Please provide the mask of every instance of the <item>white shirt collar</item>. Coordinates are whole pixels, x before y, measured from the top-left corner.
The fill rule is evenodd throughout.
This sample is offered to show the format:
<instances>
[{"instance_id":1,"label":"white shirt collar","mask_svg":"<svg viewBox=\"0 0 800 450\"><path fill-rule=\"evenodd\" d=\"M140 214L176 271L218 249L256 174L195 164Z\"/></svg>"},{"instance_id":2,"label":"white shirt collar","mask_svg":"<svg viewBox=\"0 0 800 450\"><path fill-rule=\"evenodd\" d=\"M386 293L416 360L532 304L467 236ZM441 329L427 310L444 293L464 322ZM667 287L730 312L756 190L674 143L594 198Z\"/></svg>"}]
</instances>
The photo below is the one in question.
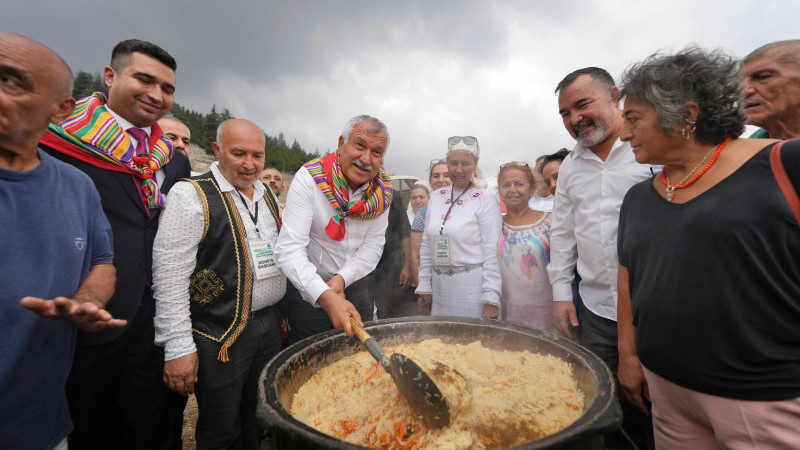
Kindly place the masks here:
<instances>
[{"instance_id":1,"label":"white shirt collar","mask_svg":"<svg viewBox=\"0 0 800 450\"><path fill-rule=\"evenodd\" d=\"M593 156L597 158L593 151L577 141L573 151L575 157L591 158ZM625 146L626 142L623 141L618 137L614 143L610 152L609 156L612 154L617 153L622 146Z\"/></svg>"},{"instance_id":2,"label":"white shirt collar","mask_svg":"<svg viewBox=\"0 0 800 450\"><path fill-rule=\"evenodd\" d=\"M219 162L215 161L210 167L212 173L219 186L221 191L225 192L237 190L224 176L219 169ZM254 189L253 200L254 202L263 197L265 193L265 187L259 180L254 183Z\"/></svg>"},{"instance_id":3,"label":"white shirt collar","mask_svg":"<svg viewBox=\"0 0 800 450\"><path fill-rule=\"evenodd\" d=\"M145 127L137 127L127 120L122 117L106 106L107 111L114 117L118 124L123 130L127 130L134 127L136 128L140 128L147 133L148 137L151 136L152 128L151 126Z\"/></svg>"}]
</instances>

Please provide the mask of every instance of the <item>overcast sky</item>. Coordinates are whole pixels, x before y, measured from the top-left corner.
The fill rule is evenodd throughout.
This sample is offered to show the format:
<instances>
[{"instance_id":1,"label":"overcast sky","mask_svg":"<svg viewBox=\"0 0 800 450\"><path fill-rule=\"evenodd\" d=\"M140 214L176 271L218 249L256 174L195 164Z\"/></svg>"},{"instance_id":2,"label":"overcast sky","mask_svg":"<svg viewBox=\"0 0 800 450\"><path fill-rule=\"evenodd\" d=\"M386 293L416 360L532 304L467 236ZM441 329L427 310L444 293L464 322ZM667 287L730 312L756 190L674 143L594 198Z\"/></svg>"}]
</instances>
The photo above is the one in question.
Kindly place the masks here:
<instances>
[{"instance_id":1,"label":"overcast sky","mask_svg":"<svg viewBox=\"0 0 800 450\"><path fill-rule=\"evenodd\" d=\"M99 72L108 63L112 47L120 40L136 37L156 43L172 54L178 62L176 102L205 114L214 103L218 109L228 108L234 116L252 120L273 136L283 131L289 144L295 139L308 151L333 151L344 123L354 115L365 113L378 117L388 125L392 140L383 166L391 173L425 177L429 160L444 156L447 136L476 135L481 146L480 164L487 176L496 174L499 164L512 160L533 161L537 156L575 145L557 114L556 84L569 72L588 65L606 68L617 80L626 67L658 50L675 51L692 42L707 48L721 47L739 58L766 42L800 37L796 32L800 1L732 1L704 3L693 1L483 1L247 1L131 0L127 2L87 0L3 0L0 30L23 34L53 48L77 71Z\"/></svg>"}]
</instances>

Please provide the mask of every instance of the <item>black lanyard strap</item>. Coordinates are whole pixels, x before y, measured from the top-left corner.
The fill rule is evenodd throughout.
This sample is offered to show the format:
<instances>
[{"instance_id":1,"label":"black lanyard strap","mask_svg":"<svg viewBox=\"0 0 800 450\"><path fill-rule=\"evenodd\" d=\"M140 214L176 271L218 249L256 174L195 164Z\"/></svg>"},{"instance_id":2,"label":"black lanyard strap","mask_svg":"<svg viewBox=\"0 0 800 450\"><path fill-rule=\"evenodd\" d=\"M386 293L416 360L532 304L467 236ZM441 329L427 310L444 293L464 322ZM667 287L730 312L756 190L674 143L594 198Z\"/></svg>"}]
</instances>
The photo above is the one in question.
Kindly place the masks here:
<instances>
[{"instance_id":1,"label":"black lanyard strap","mask_svg":"<svg viewBox=\"0 0 800 450\"><path fill-rule=\"evenodd\" d=\"M465 190L460 193L458 197L453 200L453 189L451 189L451 200L450 205L444 217L440 230L440 235L442 235L445 224L449 217L451 211L454 205L467 191L472 186L471 180Z\"/></svg>"},{"instance_id":2,"label":"black lanyard strap","mask_svg":"<svg viewBox=\"0 0 800 450\"><path fill-rule=\"evenodd\" d=\"M258 209L259 207L256 199L255 206L255 214L250 213L250 211L245 200L244 196L237 190L237 194L238 194L254 225L256 233L260 236L260 232L258 228L257 222L258 218Z\"/></svg>"}]
</instances>

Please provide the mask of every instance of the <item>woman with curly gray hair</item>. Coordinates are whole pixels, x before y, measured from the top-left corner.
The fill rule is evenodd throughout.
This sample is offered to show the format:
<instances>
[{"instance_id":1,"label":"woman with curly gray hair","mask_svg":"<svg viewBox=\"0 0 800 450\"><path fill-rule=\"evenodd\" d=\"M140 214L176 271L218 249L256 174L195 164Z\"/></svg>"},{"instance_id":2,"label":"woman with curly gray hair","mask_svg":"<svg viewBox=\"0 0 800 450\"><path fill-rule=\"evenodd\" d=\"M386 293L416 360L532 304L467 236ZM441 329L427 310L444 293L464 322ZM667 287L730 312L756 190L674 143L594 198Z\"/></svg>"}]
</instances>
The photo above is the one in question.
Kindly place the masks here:
<instances>
[{"instance_id":1,"label":"woman with curly gray hair","mask_svg":"<svg viewBox=\"0 0 800 450\"><path fill-rule=\"evenodd\" d=\"M645 412L652 412L657 447L673 449L746 448L800 448L800 332L800 227L771 170L770 154L777 141L737 139L744 129L744 117L739 106L738 62L721 52L690 48L671 56L656 54L626 70L623 83L625 125L620 138L630 142L638 162L664 165L662 172L630 189L622 204L618 234L619 272L618 279L619 381L629 399ZM778 156L795 188L800 187L800 142L787 141Z\"/></svg>"}]
</instances>

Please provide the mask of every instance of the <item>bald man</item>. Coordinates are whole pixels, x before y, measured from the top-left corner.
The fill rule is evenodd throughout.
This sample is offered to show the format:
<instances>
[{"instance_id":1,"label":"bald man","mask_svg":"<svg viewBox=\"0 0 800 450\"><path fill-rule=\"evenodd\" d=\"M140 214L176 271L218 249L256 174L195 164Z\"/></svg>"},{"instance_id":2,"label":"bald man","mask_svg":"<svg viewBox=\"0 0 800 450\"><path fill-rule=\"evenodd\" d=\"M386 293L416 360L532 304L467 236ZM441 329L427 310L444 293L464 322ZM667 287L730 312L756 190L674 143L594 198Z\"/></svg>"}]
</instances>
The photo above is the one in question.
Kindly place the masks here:
<instances>
[{"instance_id":1,"label":"bald man","mask_svg":"<svg viewBox=\"0 0 800 450\"><path fill-rule=\"evenodd\" d=\"M783 139L800 137L800 40L787 40L769 43L753 51L744 58L741 72L744 79L743 104L748 124L762 128L750 137Z\"/></svg>"},{"instance_id":2,"label":"bald man","mask_svg":"<svg viewBox=\"0 0 800 450\"><path fill-rule=\"evenodd\" d=\"M67 435L72 428L65 393L65 387L75 349L76 326L88 331L124 326L126 321L114 319L102 308L113 293L115 278L111 229L101 207L100 198L89 178L77 169L58 161L39 149L37 144L50 122L61 122L73 109L76 101L71 97L72 73L66 63L50 49L26 37L0 32L0 201L0 246L4 254L0 262L0 355L0 393L0 448L65 448Z\"/></svg>"},{"instance_id":3,"label":"bald man","mask_svg":"<svg viewBox=\"0 0 800 450\"><path fill-rule=\"evenodd\" d=\"M258 450L261 433L255 418L258 378L264 366L281 348L277 303L285 294L287 279L277 267L273 251L280 227L278 207L274 197L259 179L265 156L265 136L260 128L246 119L230 119L220 125L212 148L218 161L213 163L208 173L177 183L172 190L154 245L154 296L156 300L156 343L165 347L164 381L169 388L182 395L197 393L199 416L196 431L197 449L204 449L237 448Z\"/></svg>"}]
</instances>

